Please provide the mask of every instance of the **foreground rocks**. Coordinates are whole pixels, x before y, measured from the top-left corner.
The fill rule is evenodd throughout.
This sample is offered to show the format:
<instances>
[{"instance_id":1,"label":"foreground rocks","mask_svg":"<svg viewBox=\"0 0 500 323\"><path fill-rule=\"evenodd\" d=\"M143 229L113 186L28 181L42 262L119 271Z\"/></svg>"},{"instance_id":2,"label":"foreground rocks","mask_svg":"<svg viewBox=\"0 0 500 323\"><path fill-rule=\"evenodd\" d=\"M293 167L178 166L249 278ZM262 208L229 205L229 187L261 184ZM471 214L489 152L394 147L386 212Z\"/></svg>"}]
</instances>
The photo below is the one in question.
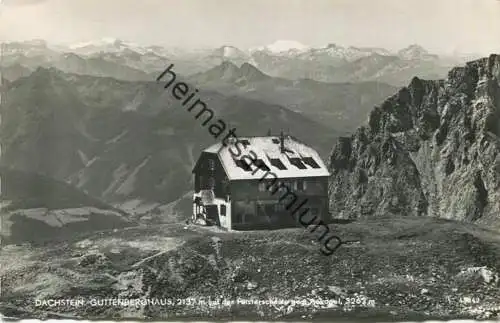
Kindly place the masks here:
<instances>
[{"instance_id":1,"label":"foreground rocks","mask_svg":"<svg viewBox=\"0 0 500 323\"><path fill-rule=\"evenodd\" d=\"M500 237L496 233L473 225L421 217L386 217L329 227L345 241L359 241L344 245L329 257L322 255L314 238L307 231L300 229L252 232L223 232L210 228L184 224L145 226L96 234L65 243L35 247L28 245L8 246L0 252L0 261L10 265L1 267L2 289L0 312L4 315L23 318L154 319L296 319L361 319L385 321L390 319L407 320L462 318L497 318L500 310ZM54 299L86 300L81 305L42 303ZM133 305L113 303L119 299L139 302Z\"/></svg>"}]
</instances>

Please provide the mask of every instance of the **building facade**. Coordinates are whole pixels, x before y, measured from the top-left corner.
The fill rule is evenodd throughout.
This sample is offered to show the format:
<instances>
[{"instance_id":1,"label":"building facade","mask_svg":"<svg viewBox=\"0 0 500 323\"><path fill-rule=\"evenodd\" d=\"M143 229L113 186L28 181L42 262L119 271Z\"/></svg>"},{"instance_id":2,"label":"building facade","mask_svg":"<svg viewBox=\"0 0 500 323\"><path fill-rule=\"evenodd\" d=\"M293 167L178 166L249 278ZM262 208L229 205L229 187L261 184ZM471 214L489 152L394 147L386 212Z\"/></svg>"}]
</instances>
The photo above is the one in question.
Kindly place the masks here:
<instances>
[{"instance_id":1,"label":"building facade","mask_svg":"<svg viewBox=\"0 0 500 323\"><path fill-rule=\"evenodd\" d=\"M325 165L316 151L291 136L275 136L241 138L226 145L220 143L203 150L193 170L194 177L193 220L201 218L207 222L229 230L245 230L277 228L299 226L298 220L292 214L294 208L300 204L304 207L300 210L307 210L309 217L325 220L329 219L328 204L328 181L329 173Z\"/></svg>"}]
</instances>

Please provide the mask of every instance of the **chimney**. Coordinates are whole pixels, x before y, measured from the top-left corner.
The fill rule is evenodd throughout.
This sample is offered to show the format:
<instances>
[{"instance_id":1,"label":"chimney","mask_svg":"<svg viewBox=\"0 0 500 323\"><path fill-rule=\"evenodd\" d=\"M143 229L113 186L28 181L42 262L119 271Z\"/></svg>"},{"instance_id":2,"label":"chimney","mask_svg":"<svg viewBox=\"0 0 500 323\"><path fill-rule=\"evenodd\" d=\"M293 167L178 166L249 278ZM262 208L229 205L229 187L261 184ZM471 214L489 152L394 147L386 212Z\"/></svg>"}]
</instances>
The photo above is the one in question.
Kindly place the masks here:
<instances>
[{"instance_id":1,"label":"chimney","mask_svg":"<svg viewBox=\"0 0 500 323\"><path fill-rule=\"evenodd\" d=\"M283 131L281 131L280 136L280 149L281 153L284 153L285 152L284 141L284 136Z\"/></svg>"},{"instance_id":2,"label":"chimney","mask_svg":"<svg viewBox=\"0 0 500 323\"><path fill-rule=\"evenodd\" d=\"M227 137L227 142L229 145L233 145L236 144L237 140L237 138L233 137L229 137L228 139Z\"/></svg>"}]
</instances>

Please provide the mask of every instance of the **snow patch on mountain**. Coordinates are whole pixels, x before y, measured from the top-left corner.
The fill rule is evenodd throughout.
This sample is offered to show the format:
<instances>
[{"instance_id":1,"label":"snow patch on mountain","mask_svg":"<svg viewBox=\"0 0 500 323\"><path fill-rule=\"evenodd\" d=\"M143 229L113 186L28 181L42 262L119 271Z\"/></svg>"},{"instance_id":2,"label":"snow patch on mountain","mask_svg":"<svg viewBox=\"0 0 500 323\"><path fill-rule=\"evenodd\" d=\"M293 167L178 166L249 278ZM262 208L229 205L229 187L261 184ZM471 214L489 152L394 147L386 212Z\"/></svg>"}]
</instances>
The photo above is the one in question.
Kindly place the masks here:
<instances>
[{"instance_id":1,"label":"snow patch on mountain","mask_svg":"<svg viewBox=\"0 0 500 323\"><path fill-rule=\"evenodd\" d=\"M222 49L222 56L226 58L235 57L241 56L242 52L237 48L232 46L223 46Z\"/></svg>"},{"instance_id":2,"label":"snow patch on mountain","mask_svg":"<svg viewBox=\"0 0 500 323\"><path fill-rule=\"evenodd\" d=\"M416 59L426 60L430 59L437 58L437 56L431 54L425 49L421 46L416 44L413 44L409 46L398 51L398 55L401 59L408 60L418 60Z\"/></svg>"},{"instance_id":3,"label":"snow patch on mountain","mask_svg":"<svg viewBox=\"0 0 500 323\"><path fill-rule=\"evenodd\" d=\"M127 49L143 54L149 51L140 45L132 42L126 41L111 37L105 37L98 40L94 40L85 42L81 42L74 44L69 45L68 48L73 51L85 53L89 54L103 52L121 52Z\"/></svg>"},{"instance_id":4,"label":"snow patch on mountain","mask_svg":"<svg viewBox=\"0 0 500 323\"><path fill-rule=\"evenodd\" d=\"M348 61L354 61L360 58L370 56L375 54L385 56L391 55L390 51L380 48L358 47L351 46L347 47L346 47L332 43L320 48L312 48L298 56L303 59L311 60L315 60L319 58L330 58L343 60Z\"/></svg>"},{"instance_id":5,"label":"snow patch on mountain","mask_svg":"<svg viewBox=\"0 0 500 323\"><path fill-rule=\"evenodd\" d=\"M309 49L309 47L299 42L291 40L278 40L273 43L268 45L259 47L255 49L256 51L260 50L261 51L267 51L275 54L279 54L288 52L292 51L293 52L300 52L305 51Z\"/></svg>"}]
</instances>

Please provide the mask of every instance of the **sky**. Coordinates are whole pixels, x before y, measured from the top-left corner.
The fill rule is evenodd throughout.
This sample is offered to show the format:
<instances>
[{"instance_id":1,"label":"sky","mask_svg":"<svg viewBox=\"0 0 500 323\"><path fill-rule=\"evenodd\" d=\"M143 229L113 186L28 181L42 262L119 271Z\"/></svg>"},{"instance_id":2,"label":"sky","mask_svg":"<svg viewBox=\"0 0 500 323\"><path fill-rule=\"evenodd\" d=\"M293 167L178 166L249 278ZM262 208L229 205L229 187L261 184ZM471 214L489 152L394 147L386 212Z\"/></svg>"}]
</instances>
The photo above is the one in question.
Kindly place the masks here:
<instances>
[{"instance_id":1,"label":"sky","mask_svg":"<svg viewBox=\"0 0 500 323\"><path fill-rule=\"evenodd\" d=\"M37 38L56 43L74 43L112 37L148 45L154 44L175 47L195 48L231 45L244 49L270 44L277 40L294 40L309 46L320 47L332 43L344 46L373 46L396 50L417 43L436 53L450 53L454 51L483 54L500 53L500 0L0 0L0 39L6 41L19 41Z\"/></svg>"}]
</instances>

